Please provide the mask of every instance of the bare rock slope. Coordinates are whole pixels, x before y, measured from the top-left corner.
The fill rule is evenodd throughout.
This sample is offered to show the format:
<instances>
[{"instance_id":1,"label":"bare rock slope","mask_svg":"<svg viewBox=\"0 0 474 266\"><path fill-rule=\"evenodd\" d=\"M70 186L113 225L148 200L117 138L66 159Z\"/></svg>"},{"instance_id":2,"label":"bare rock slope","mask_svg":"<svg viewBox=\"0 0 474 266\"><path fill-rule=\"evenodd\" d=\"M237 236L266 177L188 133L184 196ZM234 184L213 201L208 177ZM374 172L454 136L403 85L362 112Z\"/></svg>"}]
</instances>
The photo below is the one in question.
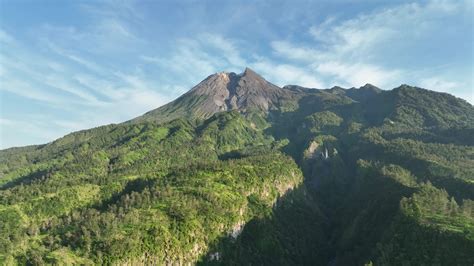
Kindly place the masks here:
<instances>
[{"instance_id":1,"label":"bare rock slope","mask_svg":"<svg viewBox=\"0 0 474 266\"><path fill-rule=\"evenodd\" d=\"M267 111L278 107L279 101L293 97L296 92L281 88L269 82L249 68L246 68L244 72L240 74L223 72L217 73L209 76L191 89L191 90L174 101L147 113L140 117L136 118L131 121L168 121L178 117L184 116L206 118L218 112L230 110L238 110L242 112L253 110Z\"/></svg>"}]
</instances>

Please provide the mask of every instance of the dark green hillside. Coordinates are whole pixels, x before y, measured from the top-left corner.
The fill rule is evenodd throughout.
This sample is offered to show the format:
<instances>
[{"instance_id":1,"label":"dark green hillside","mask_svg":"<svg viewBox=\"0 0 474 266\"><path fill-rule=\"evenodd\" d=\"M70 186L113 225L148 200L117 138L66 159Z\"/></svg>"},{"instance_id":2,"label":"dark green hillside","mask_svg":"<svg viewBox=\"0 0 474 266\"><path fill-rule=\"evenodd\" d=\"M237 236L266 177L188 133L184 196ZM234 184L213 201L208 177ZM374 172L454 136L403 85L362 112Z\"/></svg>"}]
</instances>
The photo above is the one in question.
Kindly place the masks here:
<instances>
[{"instance_id":1,"label":"dark green hillside","mask_svg":"<svg viewBox=\"0 0 474 266\"><path fill-rule=\"evenodd\" d=\"M312 105L307 106L317 112L305 117L307 111L303 107L291 114L283 114L277 124L278 132L289 138L291 143L297 143L290 152L301 158L300 164L305 174L307 186L313 191L317 202L330 219L332 233L330 249L336 252L332 263L343 265L360 264L372 261L376 264L401 264L409 262L416 264L440 264L469 265L474 261L474 243L472 237L474 221L471 210L474 193L474 148L471 144L473 139L472 135L462 135L462 139L470 141L461 142L458 135L439 134L442 129L461 127L472 130L474 113L473 107L464 101L445 94L441 94L411 87L403 86L392 91L383 92L371 97L370 103L363 107L358 101L341 106L345 94L338 92L339 100L333 97L325 111L321 112ZM400 116L400 110L411 110L424 122L414 127L413 118ZM406 201L417 207L418 215L410 215ZM433 207L431 201L440 200L439 206ZM320 93L320 98L327 101L330 97ZM287 117L291 117L292 124L286 124ZM327 148L328 159L322 157ZM400 241L413 241L410 245ZM429 194L423 193L428 189L433 192ZM380 113L375 113L374 108L380 109ZM381 102L385 102L383 108L379 107ZM401 240L399 235L408 235ZM459 248L448 249L453 245ZM420 230L419 234L411 230Z\"/></svg>"},{"instance_id":2,"label":"dark green hillside","mask_svg":"<svg viewBox=\"0 0 474 266\"><path fill-rule=\"evenodd\" d=\"M369 84L361 88L317 90L294 86L279 88L248 69L243 74L223 73L212 75L177 100L128 122L75 132L48 144L0 151L0 264L12 265L171 264L260 265L474 265L474 106L450 95L404 85L389 91L383 91Z\"/></svg>"}]
</instances>

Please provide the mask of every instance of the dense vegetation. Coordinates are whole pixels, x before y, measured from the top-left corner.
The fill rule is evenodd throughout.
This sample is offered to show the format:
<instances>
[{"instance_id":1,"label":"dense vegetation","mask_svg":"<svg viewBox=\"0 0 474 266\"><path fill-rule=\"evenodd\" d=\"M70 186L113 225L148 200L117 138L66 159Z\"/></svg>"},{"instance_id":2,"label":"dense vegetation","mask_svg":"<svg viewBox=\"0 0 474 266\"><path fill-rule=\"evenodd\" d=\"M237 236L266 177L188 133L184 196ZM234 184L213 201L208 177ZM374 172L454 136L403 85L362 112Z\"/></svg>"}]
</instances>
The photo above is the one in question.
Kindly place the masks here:
<instances>
[{"instance_id":1,"label":"dense vegetation","mask_svg":"<svg viewBox=\"0 0 474 266\"><path fill-rule=\"evenodd\" d=\"M280 102L280 108L269 112L221 112L207 118L180 114L170 122L148 121L111 125L73 133L48 144L0 151L0 264L156 264L195 263L201 264L332 265L472 265L474 261L474 132L474 108L464 101L450 96L404 85L391 91L381 91L368 85L360 89L309 90L297 87L286 88L304 96Z\"/></svg>"}]
</instances>

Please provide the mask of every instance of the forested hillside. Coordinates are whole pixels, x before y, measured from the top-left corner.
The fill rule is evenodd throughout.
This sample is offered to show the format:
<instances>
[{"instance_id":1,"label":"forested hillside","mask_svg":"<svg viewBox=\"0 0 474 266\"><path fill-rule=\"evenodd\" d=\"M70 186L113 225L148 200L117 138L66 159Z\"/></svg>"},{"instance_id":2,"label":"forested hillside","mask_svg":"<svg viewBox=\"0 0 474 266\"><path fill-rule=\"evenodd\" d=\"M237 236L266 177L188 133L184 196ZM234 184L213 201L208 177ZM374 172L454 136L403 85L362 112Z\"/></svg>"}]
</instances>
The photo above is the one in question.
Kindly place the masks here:
<instances>
[{"instance_id":1,"label":"forested hillside","mask_svg":"<svg viewBox=\"0 0 474 266\"><path fill-rule=\"evenodd\" d=\"M140 264L307 265L474 265L474 107L465 101L452 96L406 85L385 92L369 84L361 88L316 90L295 86L277 87L248 69L243 74L221 73L209 77L176 101L122 124L105 126L73 133L48 144L0 150L0 264L12 265L77 264Z\"/></svg>"}]
</instances>

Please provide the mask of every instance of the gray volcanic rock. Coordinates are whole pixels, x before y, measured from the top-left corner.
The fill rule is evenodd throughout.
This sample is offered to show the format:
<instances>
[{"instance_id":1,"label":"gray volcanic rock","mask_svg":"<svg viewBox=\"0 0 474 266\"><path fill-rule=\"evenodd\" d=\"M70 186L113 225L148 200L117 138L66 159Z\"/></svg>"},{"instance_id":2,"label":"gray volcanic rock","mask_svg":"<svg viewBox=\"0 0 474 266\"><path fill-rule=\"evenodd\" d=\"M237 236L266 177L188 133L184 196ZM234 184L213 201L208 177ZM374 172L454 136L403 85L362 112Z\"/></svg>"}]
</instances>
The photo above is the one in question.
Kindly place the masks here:
<instances>
[{"instance_id":1,"label":"gray volcanic rock","mask_svg":"<svg viewBox=\"0 0 474 266\"><path fill-rule=\"evenodd\" d=\"M288 92L269 82L247 67L244 72L238 75L232 72L230 73L222 72L210 76L189 91L187 96L194 95L202 96L203 95L207 97L206 101L201 108L207 114L212 114L216 112L230 110L238 110L245 111L249 109L256 109L265 111L274 106L280 97L284 97Z\"/></svg>"},{"instance_id":2,"label":"gray volcanic rock","mask_svg":"<svg viewBox=\"0 0 474 266\"><path fill-rule=\"evenodd\" d=\"M243 112L252 110L267 111L278 107L279 101L286 99L292 98L296 92L289 90L283 89L269 82L249 68L246 68L244 72L240 74L223 72L217 73L209 76L176 100L131 121L168 121L180 116L206 118L218 112L230 110L237 110Z\"/></svg>"}]
</instances>

